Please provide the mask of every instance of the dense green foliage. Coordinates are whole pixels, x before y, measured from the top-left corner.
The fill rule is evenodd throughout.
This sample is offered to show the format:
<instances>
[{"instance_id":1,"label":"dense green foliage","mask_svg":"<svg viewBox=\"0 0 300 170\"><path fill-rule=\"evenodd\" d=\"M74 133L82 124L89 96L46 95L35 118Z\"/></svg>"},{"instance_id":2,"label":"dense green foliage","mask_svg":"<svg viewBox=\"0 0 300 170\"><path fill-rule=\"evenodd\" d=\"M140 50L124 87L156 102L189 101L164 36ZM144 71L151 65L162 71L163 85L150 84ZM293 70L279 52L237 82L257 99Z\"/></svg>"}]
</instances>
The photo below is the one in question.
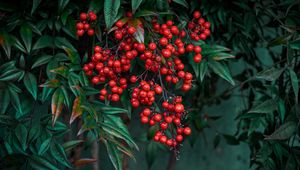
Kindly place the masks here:
<instances>
[{"instance_id":1,"label":"dense green foliage","mask_svg":"<svg viewBox=\"0 0 300 170\"><path fill-rule=\"evenodd\" d=\"M91 55L95 44L104 45L111 43L107 39L107 32L118 19L122 18L125 11L133 11L135 17L141 19L145 25L155 16L174 20L185 27L194 10L199 10L206 19L211 22L212 34L205 43L201 41L197 42L203 49L203 59L200 64L196 64L188 59L184 61L187 67L196 77L191 91L187 93L173 92L183 96L190 113L189 121L192 126L193 134L189 139L191 145L202 133L204 128L212 127L207 120L215 120L221 117L202 113L203 107L212 107L239 93L244 105L239 107L236 119L237 125L236 134L217 134L213 145L217 146L222 139L232 145L247 143L252 154L248 156L253 169L291 170L300 168L299 128L300 108L298 101L300 64L299 60L300 40L299 32L300 26L300 2L292 0L263 1L255 0L237 0L225 2L221 0L175 0L171 1L163 0L78 0L74 1L64 0L53 1L47 0L19 1L13 0L6 2L0 2L0 116L0 169L10 168L35 169L65 169L88 164L99 161L93 152L98 142L106 146L107 155L116 169L122 169L125 155L134 159L133 150L139 150L136 141L147 141L148 145L146 152L148 165L150 168L159 149L170 154L168 149L151 141L154 132L153 128L137 139L128 131L127 126L139 111L132 109L128 101L130 97L127 92L122 95L121 102L114 104L108 102L102 103L97 98L99 90L91 84L82 70L83 65ZM95 27L95 36L77 38L75 26L81 12L91 11L97 12L98 17ZM232 63L240 65L243 69L239 72L230 72ZM145 32L145 42L150 40ZM135 74L143 71L133 70ZM133 126L139 128L141 123ZM218 84L222 83L221 90Z\"/></svg>"}]
</instances>

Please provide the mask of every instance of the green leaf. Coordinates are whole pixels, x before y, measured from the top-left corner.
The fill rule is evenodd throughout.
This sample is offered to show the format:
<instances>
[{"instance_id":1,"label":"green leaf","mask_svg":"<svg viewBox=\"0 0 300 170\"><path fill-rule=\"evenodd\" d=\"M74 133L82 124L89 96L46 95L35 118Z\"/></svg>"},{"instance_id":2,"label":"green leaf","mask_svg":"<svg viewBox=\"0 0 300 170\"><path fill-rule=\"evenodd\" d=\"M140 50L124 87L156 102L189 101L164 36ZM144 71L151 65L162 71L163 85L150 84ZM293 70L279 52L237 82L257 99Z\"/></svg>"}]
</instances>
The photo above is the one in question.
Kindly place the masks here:
<instances>
[{"instance_id":1,"label":"green leaf","mask_svg":"<svg viewBox=\"0 0 300 170\"><path fill-rule=\"evenodd\" d=\"M265 138L265 139L270 140L284 140L290 138L294 133L297 127L297 123L292 121L288 122L282 125L275 131L270 135Z\"/></svg>"},{"instance_id":2,"label":"green leaf","mask_svg":"<svg viewBox=\"0 0 300 170\"><path fill-rule=\"evenodd\" d=\"M83 108L81 107L82 103L82 96L78 96L80 97L76 97L73 103L72 112L69 123L71 124L77 117L81 116L83 112Z\"/></svg>"},{"instance_id":3,"label":"green leaf","mask_svg":"<svg viewBox=\"0 0 300 170\"><path fill-rule=\"evenodd\" d=\"M157 8L161 11L167 11L169 8L169 4L167 0L156 0L156 4Z\"/></svg>"},{"instance_id":4,"label":"green leaf","mask_svg":"<svg viewBox=\"0 0 300 170\"><path fill-rule=\"evenodd\" d=\"M69 2L69 0L58 0L58 7L59 11L62 11L66 6Z\"/></svg>"},{"instance_id":5,"label":"green leaf","mask_svg":"<svg viewBox=\"0 0 300 170\"><path fill-rule=\"evenodd\" d=\"M135 13L135 12L139 7L143 0L131 0L132 10L133 13Z\"/></svg>"},{"instance_id":6,"label":"green leaf","mask_svg":"<svg viewBox=\"0 0 300 170\"><path fill-rule=\"evenodd\" d=\"M291 44L289 44L291 48L296 50L300 50L300 39L296 39L298 40L295 40L291 42L289 43Z\"/></svg>"},{"instance_id":7,"label":"green leaf","mask_svg":"<svg viewBox=\"0 0 300 170\"><path fill-rule=\"evenodd\" d=\"M239 143L239 142L235 137L230 135L226 135L224 134L223 136L226 141L226 143L230 144L231 145L238 145Z\"/></svg>"},{"instance_id":8,"label":"green leaf","mask_svg":"<svg viewBox=\"0 0 300 170\"><path fill-rule=\"evenodd\" d=\"M256 78L261 79L263 79L269 81L273 81L277 79L278 77L279 79L279 77L285 69L286 68L280 68L280 69L272 67L272 68L267 69L260 72L256 75Z\"/></svg>"},{"instance_id":9,"label":"green leaf","mask_svg":"<svg viewBox=\"0 0 300 170\"><path fill-rule=\"evenodd\" d=\"M290 77L290 78L292 85L295 96L296 103L298 103L299 85L299 81L297 76L295 72L293 71L295 70L289 69Z\"/></svg>"},{"instance_id":10,"label":"green leaf","mask_svg":"<svg viewBox=\"0 0 300 170\"><path fill-rule=\"evenodd\" d=\"M174 0L172 1L183 6L187 8L189 7L187 2L184 0Z\"/></svg>"},{"instance_id":11,"label":"green leaf","mask_svg":"<svg viewBox=\"0 0 300 170\"><path fill-rule=\"evenodd\" d=\"M51 105L52 115L52 124L54 127L54 125L62 110L64 101L64 94L61 88L58 88L54 93L52 97Z\"/></svg>"},{"instance_id":12,"label":"green leaf","mask_svg":"<svg viewBox=\"0 0 300 170\"><path fill-rule=\"evenodd\" d=\"M152 12L154 11L146 10L141 10L137 12L133 15L137 18L137 17L152 16L158 16L158 13Z\"/></svg>"},{"instance_id":13,"label":"green leaf","mask_svg":"<svg viewBox=\"0 0 300 170\"><path fill-rule=\"evenodd\" d=\"M42 155L49 149L51 142L52 138L50 138L45 140L44 140L39 149L38 154L38 155Z\"/></svg>"},{"instance_id":14,"label":"green leaf","mask_svg":"<svg viewBox=\"0 0 300 170\"><path fill-rule=\"evenodd\" d=\"M281 122L284 122L286 112L285 105L284 101L281 99L278 101L278 110Z\"/></svg>"},{"instance_id":15,"label":"green leaf","mask_svg":"<svg viewBox=\"0 0 300 170\"><path fill-rule=\"evenodd\" d=\"M65 152L62 146L56 143L54 145L53 143L50 147L50 152L53 157L60 163L65 166L69 168L71 168L71 166L68 160Z\"/></svg>"},{"instance_id":16,"label":"green leaf","mask_svg":"<svg viewBox=\"0 0 300 170\"><path fill-rule=\"evenodd\" d=\"M25 45L27 53L30 53L31 49L32 41L32 29L26 24L25 24L21 26L20 33L22 39Z\"/></svg>"},{"instance_id":17,"label":"green leaf","mask_svg":"<svg viewBox=\"0 0 300 170\"><path fill-rule=\"evenodd\" d=\"M40 156L33 155L29 157L29 162L31 166L35 169L44 170L60 170L56 167L46 159L45 158Z\"/></svg>"},{"instance_id":18,"label":"green leaf","mask_svg":"<svg viewBox=\"0 0 300 170\"><path fill-rule=\"evenodd\" d=\"M214 61L209 61L209 63L208 63L210 68L218 75L229 82L229 83L233 85L235 84L233 79L232 78L231 74L229 72L228 68L224 65L221 64L221 63Z\"/></svg>"},{"instance_id":19,"label":"green leaf","mask_svg":"<svg viewBox=\"0 0 300 170\"><path fill-rule=\"evenodd\" d=\"M120 117L111 115L107 115L105 120L102 124L102 127L107 133L122 139L126 141L131 147L135 147L138 151L138 147L134 141L131 137L129 133L127 128Z\"/></svg>"},{"instance_id":20,"label":"green leaf","mask_svg":"<svg viewBox=\"0 0 300 170\"><path fill-rule=\"evenodd\" d=\"M138 26L136 32L134 34L134 38L140 43L144 43L144 29L142 27Z\"/></svg>"},{"instance_id":21,"label":"green leaf","mask_svg":"<svg viewBox=\"0 0 300 170\"><path fill-rule=\"evenodd\" d=\"M40 4L41 0L33 0L32 8L31 11L31 15L32 15L38 6Z\"/></svg>"},{"instance_id":22,"label":"green leaf","mask_svg":"<svg viewBox=\"0 0 300 170\"><path fill-rule=\"evenodd\" d=\"M108 154L111 161L116 170L122 170L122 160L120 152L114 144L106 141L105 139L104 141L105 146L106 144Z\"/></svg>"},{"instance_id":23,"label":"green leaf","mask_svg":"<svg viewBox=\"0 0 300 170\"><path fill-rule=\"evenodd\" d=\"M15 132L16 136L21 145L23 150L25 151L27 147L27 137L28 133L26 127L24 125L20 124L16 127Z\"/></svg>"},{"instance_id":24,"label":"green leaf","mask_svg":"<svg viewBox=\"0 0 300 170\"><path fill-rule=\"evenodd\" d=\"M54 56L48 55L44 55L40 57L34 62L34 63L31 68L34 68L48 63L49 62L50 62L53 57Z\"/></svg>"},{"instance_id":25,"label":"green leaf","mask_svg":"<svg viewBox=\"0 0 300 170\"><path fill-rule=\"evenodd\" d=\"M43 35L45 36L41 36L36 42L33 47L33 50L35 50L48 47L49 48L53 48L54 44L54 39L51 37L47 35Z\"/></svg>"},{"instance_id":26,"label":"green leaf","mask_svg":"<svg viewBox=\"0 0 300 170\"><path fill-rule=\"evenodd\" d=\"M16 109L17 113L22 113L21 103L20 102L19 95L14 91L10 89L9 91L10 93L11 102L14 108ZM16 119L17 118L21 115L16 115Z\"/></svg>"},{"instance_id":27,"label":"green leaf","mask_svg":"<svg viewBox=\"0 0 300 170\"><path fill-rule=\"evenodd\" d=\"M65 143L62 145L64 149L66 152L69 151L85 141L81 140L71 140L73 141L69 141Z\"/></svg>"},{"instance_id":28,"label":"green leaf","mask_svg":"<svg viewBox=\"0 0 300 170\"><path fill-rule=\"evenodd\" d=\"M13 69L15 70L10 70L0 75L0 81L12 81L19 80L24 75L24 71L22 71L18 69Z\"/></svg>"},{"instance_id":29,"label":"green leaf","mask_svg":"<svg viewBox=\"0 0 300 170\"><path fill-rule=\"evenodd\" d=\"M63 49L68 48L75 52L77 52L76 48L74 48L74 47L66 38L62 37L56 37L55 40L55 44L57 48Z\"/></svg>"},{"instance_id":30,"label":"green leaf","mask_svg":"<svg viewBox=\"0 0 300 170\"><path fill-rule=\"evenodd\" d=\"M200 81L202 82L203 81L208 69L208 65L206 61L202 61L199 65L199 73Z\"/></svg>"},{"instance_id":31,"label":"green leaf","mask_svg":"<svg viewBox=\"0 0 300 170\"><path fill-rule=\"evenodd\" d=\"M94 101L94 102L96 106L96 110L100 110L99 111L104 113L107 114L111 114L111 115L115 114L124 113L128 113L128 110L116 107L112 107L103 103L96 101Z\"/></svg>"},{"instance_id":32,"label":"green leaf","mask_svg":"<svg viewBox=\"0 0 300 170\"><path fill-rule=\"evenodd\" d=\"M0 115L5 113L8 106L10 102L10 98L9 91L7 90L0 90L0 97L1 95L0 100L0 104L1 102L0 109Z\"/></svg>"},{"instance_id":33,"label":"green leaf","mask_svg":"<svg viewBox=\"0 0 300 170\"><path fill-rule=\"evenodd\" d=\"M257 105L252 107L248 112L249 113L271 113L275 110L277 109L277 105L276 103L278 102L274 101L276 100L271 99L267 100Z\"/></svg>"},{"instance_id":34,"label":"green leaf","mask_svg":"<svg viewBox=\"0 0 300 170\"><path fill-rule=\"evenodd\" d=\"M23 80L24 84L27 89L31 94L36 101L37 97L37 82L36 78L32 73L28 72L28 74L27 72Z\"/></svg>"},{"instance_id":35,"label":"green leaf","mask_svg":"<svg viewBox=\"0 0 300 170\"><path fill-rule=\"evenodd\" d=\"M111 28L114 23L115 20L118 13L118 11L120 7L120 0L105 0L104 3L104 15L106 26L109 30Z\"/></svg>"}]
</instances>

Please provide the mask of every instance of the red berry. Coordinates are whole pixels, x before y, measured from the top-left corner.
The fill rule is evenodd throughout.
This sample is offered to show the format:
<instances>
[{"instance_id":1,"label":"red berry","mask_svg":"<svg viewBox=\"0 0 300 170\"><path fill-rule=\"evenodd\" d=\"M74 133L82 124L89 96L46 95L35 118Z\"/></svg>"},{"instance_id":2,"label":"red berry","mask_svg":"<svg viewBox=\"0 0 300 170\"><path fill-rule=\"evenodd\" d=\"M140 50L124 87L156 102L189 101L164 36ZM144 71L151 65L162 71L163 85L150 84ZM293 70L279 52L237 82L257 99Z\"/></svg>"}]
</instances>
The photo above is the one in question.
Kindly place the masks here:
<instances>
[{"instance_id":1,"label":"red berry","mask_svg":"<svg viewBox=\"0 0 300 170\"><path fill-rule=\"evenodd\" d=\"M76 29L79 30L84 28L84 24L80 22L76 24Z\"/></svg>"},{"instance_id":2,"label":"red berry","mask_svg":"<svg viewBox=\"0 0 300 170\"><path fill-rule=\"evenodd\" d=\"M76 36L83 36L84 32L84 30L82 28L81 30L77 30L76 34L78 35Z\"/></svg>"},{"instance_id":3,"label":"red berry","mask_svg":"<svg viewBox=\"0 0 300 170\"><path fill-rule=\"evenodd\" d=\"M127 31L128 33L132 35L133 34L137 31L136 30L134 27L129 27Z\"/></svg>"},{"instance_id":4,"label":"red berry","mask_svg":"<svg viewBox=\"0 0 300 170\"><path fill-rule=\"evenodd\" d=\"M160 128L163 130L166 130L168 127L168 123L164 122L160 124Z\"/></svg>"},{"instance_id":5,"label":"red berry","mask_svg":"<svg viewBox=\"0 0 300 170\"><path fill-rule=\"evenodd\" d=\"M82 20L83 21L87 19L87 14L85 13L81 13L80 16L80 20Z\"/></svg>"},{"instance_id":6,"label":"red berry","mask_svg":"<svg viewBox=\"0 0 300 170\"><path fill-rule=\"evenodd\" d=\"M184 112L184 107L181 103L177 103L175 106L175 111L176 113L180 113Z\"/></svg>"},{"instance_id":7,"label":"red berry","mask_svg":"<svg viewBox=\"0 0 300 170\"><path fill-rule=\"evenodd\" d=\"M165 46L169 43L168 42L167 38L164 38L164 37L159 40L160 45Z\"/></svg>"},{"instance_id":8,"label":"red berry","mask_svg":"<svg viewBox=\"0 0 300 170\"><path fill-rule=\"evenodd\" d=\"M98 84L100 82L99 77L96 76L92 78L92 83L94 84Z\"/></svg>"},{"instance_id":9,"label":"red berry","mask_svg":"<svg viewBox=\"0 0 300 170\"><path fill-rule=\"evenodd\" d=\"M148 46L150 50L155 50L156 48L156 44L152 42L151 43L150 42Z\"/></svg>"},{"instance_id":10,"label":"red berry","mask_svg":"<svg viewBox=\"0 0 300 170\"><path fill-rule=\"evenodd\" d=\"M196 20L197 19L201 17L201 13L198 11L194 11L193 16Z\"/></svg>"},{"instance_id":11,"label":"red berry","mask_svg":"<svg viewBox=\"0 0 300 170\"><path fill-rule=\"evenodd\" d=\"M155 122L160 122L162 118L163 117L159 114L155 114L153 118L153 120L157 121Z\"/></svg>"},{"instance_id":12,"label":"red berry","mask_svg":"<svg viewBox=\"0 0 300 170\"><path fill-rule=\"evenodd\" d=\"M107 94L107 90L106 89L102 89L101 91L100 89L100 94L104 96L108 95Z\"/></svg>"},{"instance_id":13,"label":"red berry","mask_svg":"<svg viewBox=\"0 0 300 170\"><path fill-rule=\"evenodd\" d=\"M87 33L89 36L93 36L94 34L94 29L88 29Z\"/></svg>"},{"instance_id":14,"label":"red berry","mask_svg":"<svg viewBox=\"0 0 300 170\"><path fill-rule=\"evenodd\" d=\"M143 111L143 115L148 116L151 114L151 110L149 108L145 108Z\"/></svg>"},{"instance_id":15,"label":"red berry","mask_svg":"<svg viewBox=\"0 0 300 170\"><path fill-rule=\"evenodd\" d=\"M173 144L173 143L172 139L168 139L166 143L168 146L172 146Z\"/></svg>"},{"instance_id":16,"label":"red berry","mask_svg":"<svg viewBox=\"0 0 300 170\"><path fill-rule=\"evenodd\" d=\"M134 75L130 77L130 82L132 83L136 83L137 79L138 78Z\"/></svg>"},{"instance_id":17,"label":"red berry","mask_svg":"<svg viewBox=\"0 0 300 170\"><path fill-rule=\"evenodd\" d=\"M161 144L162 143L166 143L167 139L167 137L165 136L161 136L160 139Z\"/></svg>"},{"instance_id":18,"label":"red berry","mask_svg":"<svg viewBox=\"0 0 300 170\"><path fill-rule=\"evenodd\" d=\"M163 90L161 86L156 86L155 89L155 93L157 94L161 94Z\"/></svg>"},{"instance_id":19,"label":"red berry","mask_svg":"<svg viewBox=\"0 0 300 170\"><path fill-rule=\"evenodd\" d=\"M141 117L141 122L144 124L148 123L149 119L148 117L144 116Z\"/></svg>"},{"instance_id":20,"label":"red berry","mask_svg":"<svg viewBox=\"0 0 300 170\"><path fill-rule=\"evenodd\" d=\"M119 28L121 28L122 27L124 23L120 20L119 20L114 24Z\"/></svg>"},{"instance_id":21,"label":"red berry","mask_svg":"<svg viewBox=\"0 0 300 170\"><path fill-rule=\"evenodd\" d=\"M200 53L202 50L200 46L194 46L194 52L196 53Z\"/></svg>"},{"instance_id":22,"label":"red berry","mask_svg":"<svg viewBox=\"0 0 300 170\"><path fill-rule=\"evenodd\" d=\"M191 133L191 129L188 127L186 127L183 129L183 133L186 135L190 135Z\"/></svg>"},{"instance_id":23,"label":"red berry","mask_svg":"<svg viewBox=\"0 0 300 170\"><path fill-rule=\"evenodd\" d=\"M182 142L183 138L183 136L181 135L177 135L176 138L177 143L178 142Z\"/></svg>"},{"instance_id":24,"label":"red berry","mask_svg":"<svg viewBox=\"0 0 300 170\"><path fill-rule=\"evenodd\" d=\"M202 58L202 55L200 54L196 54L193 59L195 63L197 63L201 62Z\"/></svg>"},{"instance_id":25,"label":"red berry","mask_svg":"<svg viewBox=\"0 0 300 170\"><path fill-rule=\"evenodd\" d=\"M120 98L118 94L113 94L111 97L111 101L117 102L117 100L118 102Z\"/></svg>"}]
</instances>

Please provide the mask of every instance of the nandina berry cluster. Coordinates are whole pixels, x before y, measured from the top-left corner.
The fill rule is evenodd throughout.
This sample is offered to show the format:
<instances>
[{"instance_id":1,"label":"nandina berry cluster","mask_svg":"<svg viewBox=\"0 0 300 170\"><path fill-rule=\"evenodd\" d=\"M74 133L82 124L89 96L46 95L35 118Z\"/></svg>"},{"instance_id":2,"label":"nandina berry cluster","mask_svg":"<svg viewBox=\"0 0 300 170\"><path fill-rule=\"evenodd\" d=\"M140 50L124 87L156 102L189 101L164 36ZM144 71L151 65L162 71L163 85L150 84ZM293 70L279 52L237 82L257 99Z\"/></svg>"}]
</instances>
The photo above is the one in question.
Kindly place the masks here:
<instances>
[{"instance_id":1,"label":"nandina berry cluster","mask_svg":"<svg viewBox=\"0 0 300 170\"><path fill-rule=\"evenodd\" d=\"M204 40L210 34L209 27L211 25L202 18L199 11L194 11L193 18L188 25L188 34L184 28L179 28L172 20L168 20L164 23L160 24L157 18L153 19L149 28L150 32L145 32L145 39L150 39L149 42L141 42L141 39L137 39L138 31L143 30L148 25L143 25L142 20L132 17L132 13L127 12L125 18L118 20L113 27L108 33L112 32L108 37L111 42L106 47L94 46L94 55L92 55L90 62L84 65L83 70L91 79L92 84L102 86L99 97L100 100L109 100L115 102L119 101L123 91L130 87L131 97L130 101L133 108L137 108L141 107L143 111L140 115L141 123L159 127L154 136L153 139L174 148L178 147L183 140L184 136L190 135L191 130L186 124L187 112L182 102L182 96L173 97L172 91L177 84L180 83L182 92L186 92L190 90L192 86L193 75L187 71L183 61L187 59L187 54L192 53L195 64L201 62L202 58L200 46L194 44L193 40ZM136 65L131 64L133 60L140 62L144 67L142 75L129 75L130 70ZM161 105L163 112L157 112L157 107L163 98L164 100ZM80 16L81 19L86 20L87 18ZM103 85L98 84L103 83Z\"/></svg>"},{"instance_id":2,"label":"nandina berry cluster","mask_svg":"<svg viewBox=\"0 0 300 170\"><path fill-rule=\"evenodd\" d=\"M165 110L165 112L161 113L157 113L148 108L146 108L141 112L140 117L142 123L144 124L148 124L151 126L158 124L160 129L156 131L153 140L168 145L166 146L175 147L182 142L184 137L183 135L190 135L191 131L192 130L188 127L183 127L181 121L186 115L185 111L184 106L182 103L182 98L179 96L167 100L169 101L163 101L162 106ZM172 126L176 128L171 130L175 131L171 133L168 133L168 128Z\"/></svg>"},{"instance_id":3,"label":"nandina berry cluster","mask_svg":"<svg viewBox=\"0 0 300 170\"><path fill-rule=\"evenodd\" d=\"M155 101L155 95L159 95L162 94L163 89L162 88L160 85L156 84L152 81L149 82L145 81L141 81L138 87L134 88L131 97L132 95L131 103L134 108L136 108L141 105L139 104L145 105L147 105L152 106Z\"/></svg>"},{"instance_id":4,"label":"nandina berry cluster","mask_svg":"<svg viewBox=\"0 0 300 170\"><path fill-rule=\"evenodd\" d=\"M88 14L86 13L81 13L80 16L80 20L76 25L77 32L76 33L78 37L83 36L86 31L89 36L93 36L95 31L94 30L91 26L91 24L97 20L97 15L92 11L91 10Z\"/></svg>"},{"instance_id":5,"label":"nandina berry cluster","mask_svg":"<svg viewBox=\"0 0 300 170\"><path fill-rule=\"evenodd\" d=\"M201 13L199 11L195 11L193 14L193 19L188 24L188 28L190 31L190 35L191 39L198 41L199 40L205 40L210 34L210 29L209 31L210 26L210 23L205 21L205 19L201 17Z\"/></svg>"}]
</instances>

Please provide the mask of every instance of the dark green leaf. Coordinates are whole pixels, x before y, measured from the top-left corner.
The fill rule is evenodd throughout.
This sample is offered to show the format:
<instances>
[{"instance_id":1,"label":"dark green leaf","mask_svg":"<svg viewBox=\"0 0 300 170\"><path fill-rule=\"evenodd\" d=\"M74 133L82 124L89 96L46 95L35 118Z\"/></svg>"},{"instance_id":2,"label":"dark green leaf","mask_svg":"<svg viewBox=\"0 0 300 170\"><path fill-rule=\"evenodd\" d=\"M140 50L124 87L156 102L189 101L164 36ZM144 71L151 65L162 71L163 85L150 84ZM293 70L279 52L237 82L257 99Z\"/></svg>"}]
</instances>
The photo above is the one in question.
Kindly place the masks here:
<instances>
[{"instance_id":1,"label":"dark green leaf","mask_svg":"<svg viewBox=\"0 0 300 170\"><path fill-rule=\"evenodd\" d=\"M85 141L81 140L72 140L74 141L69 141L63 144L63 147L66 152L69 151Z\"/></svg>"},{"instance_id":2,"label":"dark green leaf","mask_svg":"<svg viewBox=\"0 0 300 170\"><path fill-rule=\"evenodd\" d=\"M132 12L135 13L135 12L139 7L143 0L131 0L132 8Z\"/></svg>"},{"instance_id":3,"label":"dark green leaf","mask_svg":"<svg viewBox=\"0 0 300 170\"><path fill-rule=\"evenodd\" d=\"M56 167L46 159L40 156L38 156L32 155L31 157L30 155L29 161L30 165L35 169L40 170L60 170Z\"/></svg>"},{"instance_id":4,"label":"dark green leaf","mask_svg":"<svg viewBox=\"0 0 300 170\"><path fill-rule=\"evenodd\" d=\"M40 4L41 0L33 0L31 12L31 16L32 15L38 6Z\"/></svg>"},{"instance_id":5,"label":"dark green leaf","mask_svg":"<svg viewBox=\"0 0 300 170\"><path fill-rule=\"evenodd\" d=\"M104 3L104 15L106 26L109 30L111 28L114 23L115 20L118 13L118 11L120 7L120 0L105 0Z\"/></svg>"},{"instance_id":6,"label":"dark green leaf","mask_svg":"<svg viewBox=\"0 0 300 170\"><path fill-rule=\"evenodd\" d=\"M276 103L278 102L274 101L276 100L270 99L268 100L267 100L251 108L248 112L249 113L272 113L273 111L277 109L277 105Z\"/></svg>"},{"instance_id":7,"label":"dark green leaf","mask_svg":"<svg viewBox=\"0 0 300 170\"><path fill-rule=\"evenodd\" d=\"M27 72L23 80L24 84L27 89L31 94L36 101L37 97L37 81L35 77L32 73L28 72L28 74Z\"/></svg>"},{"instance_id":8,"label":"dark green leaf","mask_svg":"<svg viewBox=\"0 0 300 170\"><path fill-rule=\"evenodd\" d=\"M187 8L188 8L188 3L184 0L173 0L173 2L177 3Z\"/></svg>"},{"instance_id":9,"label":"dark green leaf","mask_svg":"<svg viewBox=\"0 0 300 170\"><path fill-rule=\"evenodd\" d=\"M235 84L233 79L232 78L231 74L229 72L228 68L224 65L223 65L220 63L215 61L211 61L208 63L212 70L218 75L229 82L229 83L233 85Z\"/></svg>"},{"instance_id":10,"label":"dark green leaf","mask_svg":"<svg viewBox=\"0 0 300 170\"><path fill-rule=\"evenodd\" d=\"M31 68L34 68L40 66L44 64L46 64L50 61L52 61L50 60L54 57L50 55L43 55L45 56L40 56L34 63Z\"/></svg>"},{"instance_id":11,"label":"dark green leaf","mask_svg":"<svg viewBox=\"0 0 300 170\"><path fill-rule=\"evenodd\" d=\"M16 127L15 131L16 137L17 135L18 141L19 141L21 145L23 150L24 150L24 152L27 147L27 138L28 132L25 126L21 124L20 124Z\"/></svg>"},{"instance_id":12,"label":"dark green leaf","mask_svg":"<svg viewBox=\"0 0 300 170\"><path fill-rule=\"evenodd\" d=\"M297 127L297 123L292 121L288 122L282 125L275 131L270 135L265 138L265 139L272 140L284 140L290 138L294 133Z\"/></svg>"},{"instance_id":13,"label":"dark green leaf","mask_svg":"<svg viewBox=\"0 0 300 170\"><path fill-rule=\"evenodd\" d=\"M122 170L122 160L120 152L114 144L106 141L107 140L104 140L105 146L106 144L107 151L109 155L109 157L112 163L116 170Z\"/></svg>"},{"instance_id":14,"label":"dark green leaf","mask_svg":"<svg viewBox=\"0 0 300 170\"><path fill-rule=\"evenodd\" d=\"M50 138L45 140L44 140L39 149L38 153L39 155L43 155L49 148L51 144L51 140L53 139Z\"/></svg>"},{"instance_id":15,"label":"dark green leaf","mask_svg":"<svg viewBox=\"0 0 300 170\"><path fill-rule=\"evenodd\" d=\"M42 48L47 48L45 47L49 48L52 48L54 45L53 38L49 36L45 35L43 36L41 36L36 42L33 47L33 50L41 49Z\"/></svg>"},{"instance_id":16,"label":"dark green leaf","mask_svg":"<svg viewBox=\"0 0 300 170\"><path fill-rule=\"evenodd\" d=\"M260 72L256 75L256 78L261 79L263 79L269 81L273 81L277 79L278 77L279 79L279 77L285 69L286 68L282 68L278 69L273 67L272 68L264 70Z\"/></svg>"},{"instance_id":17,"label":"dark green leaf","mask_svg":"<svg viewBox=\"0 0 300 170\"><path fill-rule=\"evenodd\" d=\"M290 78L292 85L295 96L296 103L298 103L299 85L299 81L297 76L295 72L293 71L295 70L289 69L290 77Z\"/></svg>"},{"instance_id":18,"label":"dark green leaf","mask_svg":"<svg viewBox=\"0 0 300 170\"><path fill-rule=\"evenodd\" d=\"M26 24L22 25L22 26L20 30L20 34L23 41L25 45L27 53L30 53L31 49L32 41L32 31L30 27Z\"/></svg>"}]
</instances>

